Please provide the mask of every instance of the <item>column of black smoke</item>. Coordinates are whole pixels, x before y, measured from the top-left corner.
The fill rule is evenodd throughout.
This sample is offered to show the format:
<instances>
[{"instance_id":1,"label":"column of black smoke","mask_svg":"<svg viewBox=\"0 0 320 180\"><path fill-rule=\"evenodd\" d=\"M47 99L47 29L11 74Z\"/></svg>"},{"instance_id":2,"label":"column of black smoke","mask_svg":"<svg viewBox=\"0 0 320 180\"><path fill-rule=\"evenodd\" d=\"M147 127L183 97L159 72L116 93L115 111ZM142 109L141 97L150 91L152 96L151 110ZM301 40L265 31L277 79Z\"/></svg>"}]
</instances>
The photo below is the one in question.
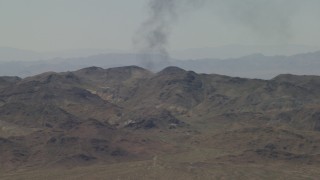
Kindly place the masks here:
<instances>
[{"instance_id":1,"label":"column of black smoke","mask_svg":"<svg viewBox=\"0 0 320 180\"><path fill-rule=\"evenodd\" d=\"M149 0L148 5L149 15L147 19L141 26L138 30L136 35L133 40L135 47L138 48L139 54L138 58L139 58L142 66L149 69L153 70L157 69L156 65L165 65L169 64L169 55L167 50L168 40L173 26L176 22L179 16L183 9L191 7L195 7L200 4L202 4L203 0Z\"/></svg>"},{"instance_id":2,"label":"column of black smoke","mask_svg":"<svg viewBox=\"0 0 320 180\"><path fill-rule=\"evenodd\" d=\"M297 10L300 0L212 0L208 1L204 0L149 0L148 5L149 15L139 28L136 35L133 40L134 45L138 49L140 56L138 57L143 66L152 70L159 69L156 65L169 63L169 55L167 49L170 33L179 16L184 13L186 9L192 10L205 2L211 7L216 14L215 15L221 18L228 23L239 24L251 29L253 33L255 33L258 39L268 41L272 40L278 43L286 43L291 38L291 20Z\"/></svg>"}]
</instances>

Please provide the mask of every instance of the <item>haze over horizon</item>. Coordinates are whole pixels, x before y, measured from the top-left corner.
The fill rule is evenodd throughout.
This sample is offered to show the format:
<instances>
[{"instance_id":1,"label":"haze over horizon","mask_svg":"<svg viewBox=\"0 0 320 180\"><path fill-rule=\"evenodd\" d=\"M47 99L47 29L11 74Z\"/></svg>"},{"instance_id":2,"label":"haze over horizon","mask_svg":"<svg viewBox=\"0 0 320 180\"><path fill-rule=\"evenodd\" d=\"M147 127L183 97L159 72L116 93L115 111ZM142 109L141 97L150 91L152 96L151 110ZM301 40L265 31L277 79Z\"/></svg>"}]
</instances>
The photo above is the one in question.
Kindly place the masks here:
<instances>
[{"instance_id":1,"label":"haze over horizon","mask_svg":"<svg viewBox=\"0 0 320 180\"><path fill-rule=\"evenodd\" d=\"M1 22L0 47L9 47L43 52L62 51L70 49L111 49L134 52L135 48L131 42L142 23L148 19L148 0L124 1L107 0L109 1L97 0L92 1L84 0L55 1L41 0L32 0L28 1L16 0L0 0L0 18ZM239 2L234 0L215 0L209 1L204 5L193 8L177 5L174 13L179 15L170 28L167 47L170 52L175 51L198 48L215 48L237 44L244 46L283 47L295 45L300 45L313 49L320 49L320 41L316 38L320 29L320 25L315 23L320 16L318 9L320 2L313 0L306 1L278 0L262 0L258 1L248 0ZM175 3L185 2L179 0Z\"/></svg>"},{"instance_id":2,"label":"haze over horizon","mask_svg":"<svg viewBox=\"0 0 320 180\"><path fill-rule=\"evenodd\" d=\"M155 72L167 66L176 66L201 73L216 73L232 76L269 79L279 74L289 73L303 75L318 75L320 51L320 41L317 37L320 30L320 24L315 23L320 17L319 7L320 1L311 0L302 2L298 0L164 0L140 0L127 2L111 0L71 0L65 1L31 0L27 1L17 0L0 0L0 19L1 23L0 44L0 74L25 77L49 71L62 72L93 66L108 68L122 66L136 65ZM178 60L191 60L182 62Z\"/></svg>"},{"instance_id":3,"label":"haze over horizon","mask_svg":"<svg viewBox=\"0 0 320 180\"><path fill-rule=\"evenodd\" d=\"M0 0L0 180L25 180L44 179L48 180L93 179L189 180L224 179L320 179L320 40L318 36L320 29L320 0L102 0Z\"/></svg>"}]
</instances>

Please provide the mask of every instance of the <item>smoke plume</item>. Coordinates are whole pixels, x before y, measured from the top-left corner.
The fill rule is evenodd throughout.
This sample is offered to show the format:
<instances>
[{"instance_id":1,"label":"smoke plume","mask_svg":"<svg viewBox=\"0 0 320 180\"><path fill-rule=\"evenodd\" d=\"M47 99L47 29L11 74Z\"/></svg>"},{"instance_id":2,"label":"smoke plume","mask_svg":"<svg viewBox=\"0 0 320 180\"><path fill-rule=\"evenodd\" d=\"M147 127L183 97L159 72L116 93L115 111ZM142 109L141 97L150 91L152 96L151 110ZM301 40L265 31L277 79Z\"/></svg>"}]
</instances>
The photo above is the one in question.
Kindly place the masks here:
<instances>
[{"instance_id":1,"label":"smoke plume","mask_svg":"<svg viewBox=\"0 0 320 180\"><path fill-rule=\"evenodd\" d=\"M202 4L203 0L149 0L148 5L149 16L142 24L138 30L136 35L133 40L135 47L137 47L139 52L142 56L139 57L142 62L143 66L149 69L154 69L155 64L169 64L169 56L167 48L169 41L169 37L172 30L174 24L177 23L179 16L188 10L192 10Z\"/></svg>"},{"instance_id":2,"label":"smoke plume","mask_svg":"<svg viewBox=\"0 0 320 180\"><path fill-rule=\"evenodd\" d=\"M139 58L143 66L149 69L153 70L158 66L164 66L169 64L169 55L167 49L169 44L169 40L171 32L178 19L188 11L192 11L200 7L205 3L206 7L213 11L213 16L220 17L222 21L227 25L232 24L239 27L245 27L250 32L252 32L252 39L255 39L259 42L285 44L292 38L292 19L297 12L299 7L299 0L212 0L208 1L204 0L149 0L147 5L148 9L148 17L141 25L133 39L133 42L139 53ZM208 36L220 36L216 34L208 34ZM211 17L202 17L206 19Z\"/></svg>"}]
</instances>

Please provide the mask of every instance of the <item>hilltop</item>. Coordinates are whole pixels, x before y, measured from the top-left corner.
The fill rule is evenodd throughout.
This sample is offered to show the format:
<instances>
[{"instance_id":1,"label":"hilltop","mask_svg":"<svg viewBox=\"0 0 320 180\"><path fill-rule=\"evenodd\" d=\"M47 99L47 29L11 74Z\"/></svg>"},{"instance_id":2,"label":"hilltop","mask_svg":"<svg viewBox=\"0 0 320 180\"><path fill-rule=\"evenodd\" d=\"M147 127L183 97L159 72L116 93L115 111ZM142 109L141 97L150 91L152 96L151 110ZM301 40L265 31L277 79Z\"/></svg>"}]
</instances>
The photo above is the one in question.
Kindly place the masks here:
<instances>
[{"instance_id":1,"label":"hilltop","mask_svg":"<svg viewBox=\"0 0 320 180\"><path fill-rule=\"evenodd\" d=\"M74 71L58 73L49 72L25 78L13 77L0 77L0 168L0 179L10 179L21 178L25 179L44 178L48 179L65 178L78 178L73 172L88 172L82 175L84 179L90 179L95 173L98 180L104 177L127 179L131 177L142 179L151 179L161 174L167 174L161 179L185 179L240 178L244 179L283 178L298 179L319 177L320 153L320 76L283 74L269 80L251 79L212 74L200 74L173 66L167 67L156 73L137 66L125 66L106 69L98 67L89 67ZM71 171L60 170L66 167L74 167ZM97 174L100 168L104 171Z\"/></svg>"}]
</instances>

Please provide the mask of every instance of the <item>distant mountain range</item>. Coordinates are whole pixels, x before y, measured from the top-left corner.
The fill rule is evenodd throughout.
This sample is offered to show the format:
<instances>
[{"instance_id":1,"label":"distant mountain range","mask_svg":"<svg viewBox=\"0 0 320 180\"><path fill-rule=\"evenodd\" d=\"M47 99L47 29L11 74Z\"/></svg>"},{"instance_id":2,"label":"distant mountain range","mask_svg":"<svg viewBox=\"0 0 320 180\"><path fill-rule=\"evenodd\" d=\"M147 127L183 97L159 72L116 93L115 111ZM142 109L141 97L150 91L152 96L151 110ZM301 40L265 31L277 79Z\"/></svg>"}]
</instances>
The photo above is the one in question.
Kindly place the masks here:
<instances>
[{"instance_id":1,"label":"distant mountain range","mask_svg":"<svg viewBox=\"0 0 320 180\"><path fill-rule=\"evenodd\" d=\"M263 45L228 45L224 46L210 48L212 47L204 48L197 48L182 50L177 50L171 52L172 57L180 59L193 59L216 58L221 59L238 58L243 56L247 56L253 54L259 53L268 56L282 55L287 56L309 52L313 52L319 50L319 48L310 46L300 45L279 45L275 46L275 45L271 46Z\"/></svg>"},{"instance_id":2,"label":"distant mountain range","mask_svg":"<svg viewBox=\"0 0 320 180\"><path fill-rule=\"evenodd\" d=\"M26 77L49 71L61 72L64 71L70 71L90 66L97 66L107 68L132 65L136 65L149 68L153 71L157 71L167 66L177 66L188 70L192 70L199 73L209 73L251 78L270 79L280 74L289 73L287 74L310 75L320 75L320 51L313 52L288 56L266 56L262 54L254 54L238 58L220 59L205 59L187 60L169 59L163 60L162 56L153 56L153 61L150 66L145 58L139 54L123 53L111 53L95 55L85 57L65 58L55 58L47 60L31 61L18 61L0 62L0 75Z\"/></svg>"},{"instance_id":3,"label":"distant mountain range","mask_svg":"<svg viewBox=\"0 0 320 180\"><path fill-rule=\"evenodd\" d=\"M36 52L36 51L20 49L8 47L0 47L0 62L10 62L14 61L25 62L31 61L46 60L57 58L76 58L90 56L99 54L110 53L121 53L123 52L119 50L103 49L75 49L52 52Z\"/></svg>"},{"instance_id":4,"label":"distant mountain range","mask_svg":"<svg viewBox=\"0 0 320 180\"><path fill-rule=\"evenodd\" d=\"M176 50L172 50L168 53L175 59L185 60L210 58L213 59L224 59L237 58L253 54L260 53L269 56L282 55L289 56L309 52L313 52L319 50L319 48L310 46L300 45L281 45L274 46L260 45L225 45L227 46L214 47L196 48ZM30 61L47 60L57 58L81 58L96 55L102 54L117 53L133 53L130 51L119 50L111 49L99 49L93 48L73 49L48 52L38 52L30 50L20 49L8 47L0 47L0 62L17 61Z\"/></svg>"},{"instance_id":5,"label":"distant mountain range","mask_svg":"<svg viewBox=\"0 0 320 180\"><path fill-rule=\"evenodd\" d=\"M265 56L261 54L255 54L239 58L229 59L204 59L200 60L178 61L174 63L175 65L185 69L192 70L203 73L210 73L223 74L225 75L242 77L253 78L270 79L280 74L286 74L309 75L320 75L320 50L315 52L294 55L292 56Z\"/></svg>"}]
</instances>

